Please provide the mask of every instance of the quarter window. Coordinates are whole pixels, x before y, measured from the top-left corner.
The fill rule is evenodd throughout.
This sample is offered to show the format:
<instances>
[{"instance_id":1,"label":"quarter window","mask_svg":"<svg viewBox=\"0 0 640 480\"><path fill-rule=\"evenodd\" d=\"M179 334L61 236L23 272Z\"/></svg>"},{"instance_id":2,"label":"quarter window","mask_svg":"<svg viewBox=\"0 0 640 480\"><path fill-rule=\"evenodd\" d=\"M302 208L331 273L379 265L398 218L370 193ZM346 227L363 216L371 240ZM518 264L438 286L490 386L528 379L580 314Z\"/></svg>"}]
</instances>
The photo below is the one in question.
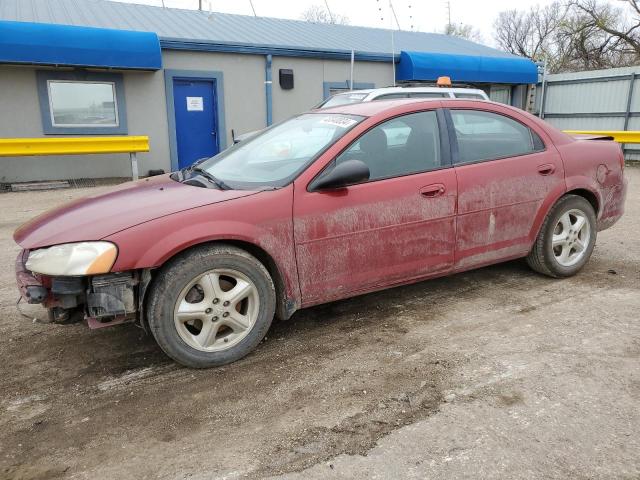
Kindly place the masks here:
<instances>
[{"instance_id":1,"label":"quarter window","mask_svg":"<svg viewBox=\"0 0 640 480\"><path fill-rule=\"evenodd\" d=\"M375 180L399 176L441 168L441 161L439 135L436 111L429 111L411 114L389 120L375 127L364 134L336 159L336 163L356 159L365 162L370 170L370 180Z\"/></svg>"},{"instance_id":2,"label":"quarter window","mask_svg":"<svg viewBox=\"0 0 640 480\"><path fill-rule=\"evenodd\" d=\"M544 149L544 145L536 133L523 124L506 116L489 112L469 110L451 110L451 114L458 144L458 163L466 163L522 155L539 151Z\"/></svg>"}]
</instances>

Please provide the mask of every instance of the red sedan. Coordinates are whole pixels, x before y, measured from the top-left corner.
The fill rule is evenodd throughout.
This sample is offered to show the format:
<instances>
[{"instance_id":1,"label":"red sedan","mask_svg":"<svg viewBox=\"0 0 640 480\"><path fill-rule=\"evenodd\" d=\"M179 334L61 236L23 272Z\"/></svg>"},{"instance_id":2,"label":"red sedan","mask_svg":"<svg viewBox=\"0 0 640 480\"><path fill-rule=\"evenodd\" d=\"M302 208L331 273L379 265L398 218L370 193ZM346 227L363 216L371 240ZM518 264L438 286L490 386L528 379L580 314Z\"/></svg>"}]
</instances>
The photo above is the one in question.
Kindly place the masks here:
<instances>
[{"instance_id":1,"label":"red sedan","mask_svg":"<svg viewBox=\"0 0 640 480\"><path fill-rule=\"evenodd\" d=\"M626 185L621 147L605 139L574 139L521 110L494 103L464 100L396 100L364 103L308 112L269 128L257 136L179 172L129 183L46 213L19 228L13 237L24 249L16 261L18 285L26 302L45 304L52 321L63 323L85 318L92 329L135 320L150 330L162 349L175 360L190 367L209 367L234 361L248 354L264 337L274 317L286 320L299 308L523 257L535 271L557 278L576 274L590 258L598 231L612 226L623 214Z\"/></svg>"}]
</instances>

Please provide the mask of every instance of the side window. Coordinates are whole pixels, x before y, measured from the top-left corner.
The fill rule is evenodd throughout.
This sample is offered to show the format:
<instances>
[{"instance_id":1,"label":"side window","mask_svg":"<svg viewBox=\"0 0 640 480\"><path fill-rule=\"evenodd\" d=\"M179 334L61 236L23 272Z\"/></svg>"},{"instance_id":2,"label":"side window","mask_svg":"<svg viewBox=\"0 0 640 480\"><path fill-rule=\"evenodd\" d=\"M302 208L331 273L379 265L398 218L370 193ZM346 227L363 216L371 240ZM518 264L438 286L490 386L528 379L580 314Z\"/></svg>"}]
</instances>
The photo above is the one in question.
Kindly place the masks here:
<instances>
[{"instance_id":1,"label":"side window","mask_svg":"<svg viewBox=\"0 0 640 480\"><path fill-rule=\"evenodd\" d=\"M436 169L441 167L439 134L436 111L429 111L406 115L389 120L375 127L364 134L336 159L336 164L349 160L357 159L366 163L370 170L370 180L374 180L399 176Z\"/></svg>"},{"instance_id":2,"label":"side window","mask_svg":"<svg viewBox=\"0 0 640 480\"><path fill-rule=\"evenodd\" d=\"M458 150L459 156L458 163L464 163L495 159L532 153L536 151L544 150L544 145L539 137L525 125L509 117L489 112L470 110L451 110L451 114L458 144Z\"/></svg>"},{"instance_id":3,"label":"side window","mask_svg":"<svg viewBox=\"0 0 640 480\"><path fill-rule=\"evenodd\" d=\"M376 97L374 100L384 100L400 98L407 98L407 93L389 93L391 94L387 94Z\"/></svg>"},{"instance_id":4,"label":"side window","mask_svg":"<svg viewBox=\"0 0 640 480\"><path fill-rule=\"evenodd\" d=\"M454 93L455 97L455 98L468 99L478 99L482 100L486 99L481 95L479 94L469 93Z\"/></svg>"},{"instance_id":5,"label":"side window","mask_svg":"<svg viewBox=\"0 0 640 480\"><path fill-rule=\"evenodd\" d=\"M409 93L409 97L412 98L449 98L449 95L447 93L431 92L412 92L414 93Z\"/></svg>"}]
</instances>

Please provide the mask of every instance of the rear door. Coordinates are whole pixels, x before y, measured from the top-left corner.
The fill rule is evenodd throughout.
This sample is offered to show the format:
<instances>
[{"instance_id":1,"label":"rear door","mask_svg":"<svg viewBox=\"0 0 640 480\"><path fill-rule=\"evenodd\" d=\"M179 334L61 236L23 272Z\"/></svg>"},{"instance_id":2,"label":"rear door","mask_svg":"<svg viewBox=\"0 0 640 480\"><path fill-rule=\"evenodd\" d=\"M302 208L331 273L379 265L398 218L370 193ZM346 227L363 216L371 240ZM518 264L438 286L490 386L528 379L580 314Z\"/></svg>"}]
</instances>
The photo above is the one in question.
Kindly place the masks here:
<instances>
[{"instance_id":1,"label":"rear door","mask_svg":"<svg viewBox=\"0 0 640 480\"><path fill-rule=\"evenodd\" d=\"M526 255L531 245L532 229L543 202L552 191L562 191L565 187L562 161L554 146L549 142L546 146L539 133L520 120L503 113L478 109L450 109L447 116L451 135L455 140L453 144L453 158L458 185L458 203L455 263L457 269L464 269Z\"/></svg>"},{"instance_id":2,"label":"rear door","mask_svg":"<svg viewBox=\"0 0 640 480\"><path fill-rule=\"evenodd\" d=\"M449 270L454 266L456 179L450 164L448 144L444 114L432 110L403 115L384 122L368 130L327 165L324 171L345 160L357 159L367 163L371 172L370 181L345 188L325 191L307 191L309 179L296 181L294 199L294 229L297 259L303 305L319 303ZM444 126L441 133L439 122Z\"/></svg>"}]
</instances>

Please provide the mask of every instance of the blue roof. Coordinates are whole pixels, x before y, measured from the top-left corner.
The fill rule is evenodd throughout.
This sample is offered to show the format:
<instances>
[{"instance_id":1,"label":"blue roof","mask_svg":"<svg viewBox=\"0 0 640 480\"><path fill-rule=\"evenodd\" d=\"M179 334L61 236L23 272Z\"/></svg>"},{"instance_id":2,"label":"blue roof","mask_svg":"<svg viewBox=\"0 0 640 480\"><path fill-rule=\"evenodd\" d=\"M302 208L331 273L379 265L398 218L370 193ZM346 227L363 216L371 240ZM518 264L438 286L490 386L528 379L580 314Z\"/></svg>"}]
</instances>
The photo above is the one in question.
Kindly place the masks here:
<instances>
[{"instance_id":1,"label":"blue roof","mask_svg":"<svg viewBox=\"0 0 640 480\"><path fill-rule=\"evenodd\" d=\"M497 57L415 52L408 52L402 51L400 57L400 61L396 70L396 80L435 80L441 76L449 76L453 82L494 83L519 84L533 84L537 82L538 75L536 64L529 59L518 57Z\"/></svg>"},{"instance_id":2,"label":"blue roof","mask_svg":"<svg viewBox=\"0 0 640 480\"><path fill-rule=\"evenodd\" d=\"M237 51L248 53L263 53L267 50L274 54L304 56L311 55L329 58L348 58L352 48L356 53L356 59L387 60L391 58L391 33L389 29L313 23L301 21L206 12L97 0L0 0L0 19L18 21L72 25L103 28L155 32L160 38L162 47L201 50ZM506 58L517 58L510 54L460 38L434 33L403 31L394 31L395 56L402 50L409 51Z\"/></svg>"},{"instance_id":3,"label":"blue roof","mask_svg":"<svg viewBox=\"0 0 640 480\"><path fill-rule=\"evenodd\" d=\"M0 63L78 66L123 69L157 70L163 67L159 40L156 33L36 23L5 21L0 20Z\"/></svg>"}]
</instances>

